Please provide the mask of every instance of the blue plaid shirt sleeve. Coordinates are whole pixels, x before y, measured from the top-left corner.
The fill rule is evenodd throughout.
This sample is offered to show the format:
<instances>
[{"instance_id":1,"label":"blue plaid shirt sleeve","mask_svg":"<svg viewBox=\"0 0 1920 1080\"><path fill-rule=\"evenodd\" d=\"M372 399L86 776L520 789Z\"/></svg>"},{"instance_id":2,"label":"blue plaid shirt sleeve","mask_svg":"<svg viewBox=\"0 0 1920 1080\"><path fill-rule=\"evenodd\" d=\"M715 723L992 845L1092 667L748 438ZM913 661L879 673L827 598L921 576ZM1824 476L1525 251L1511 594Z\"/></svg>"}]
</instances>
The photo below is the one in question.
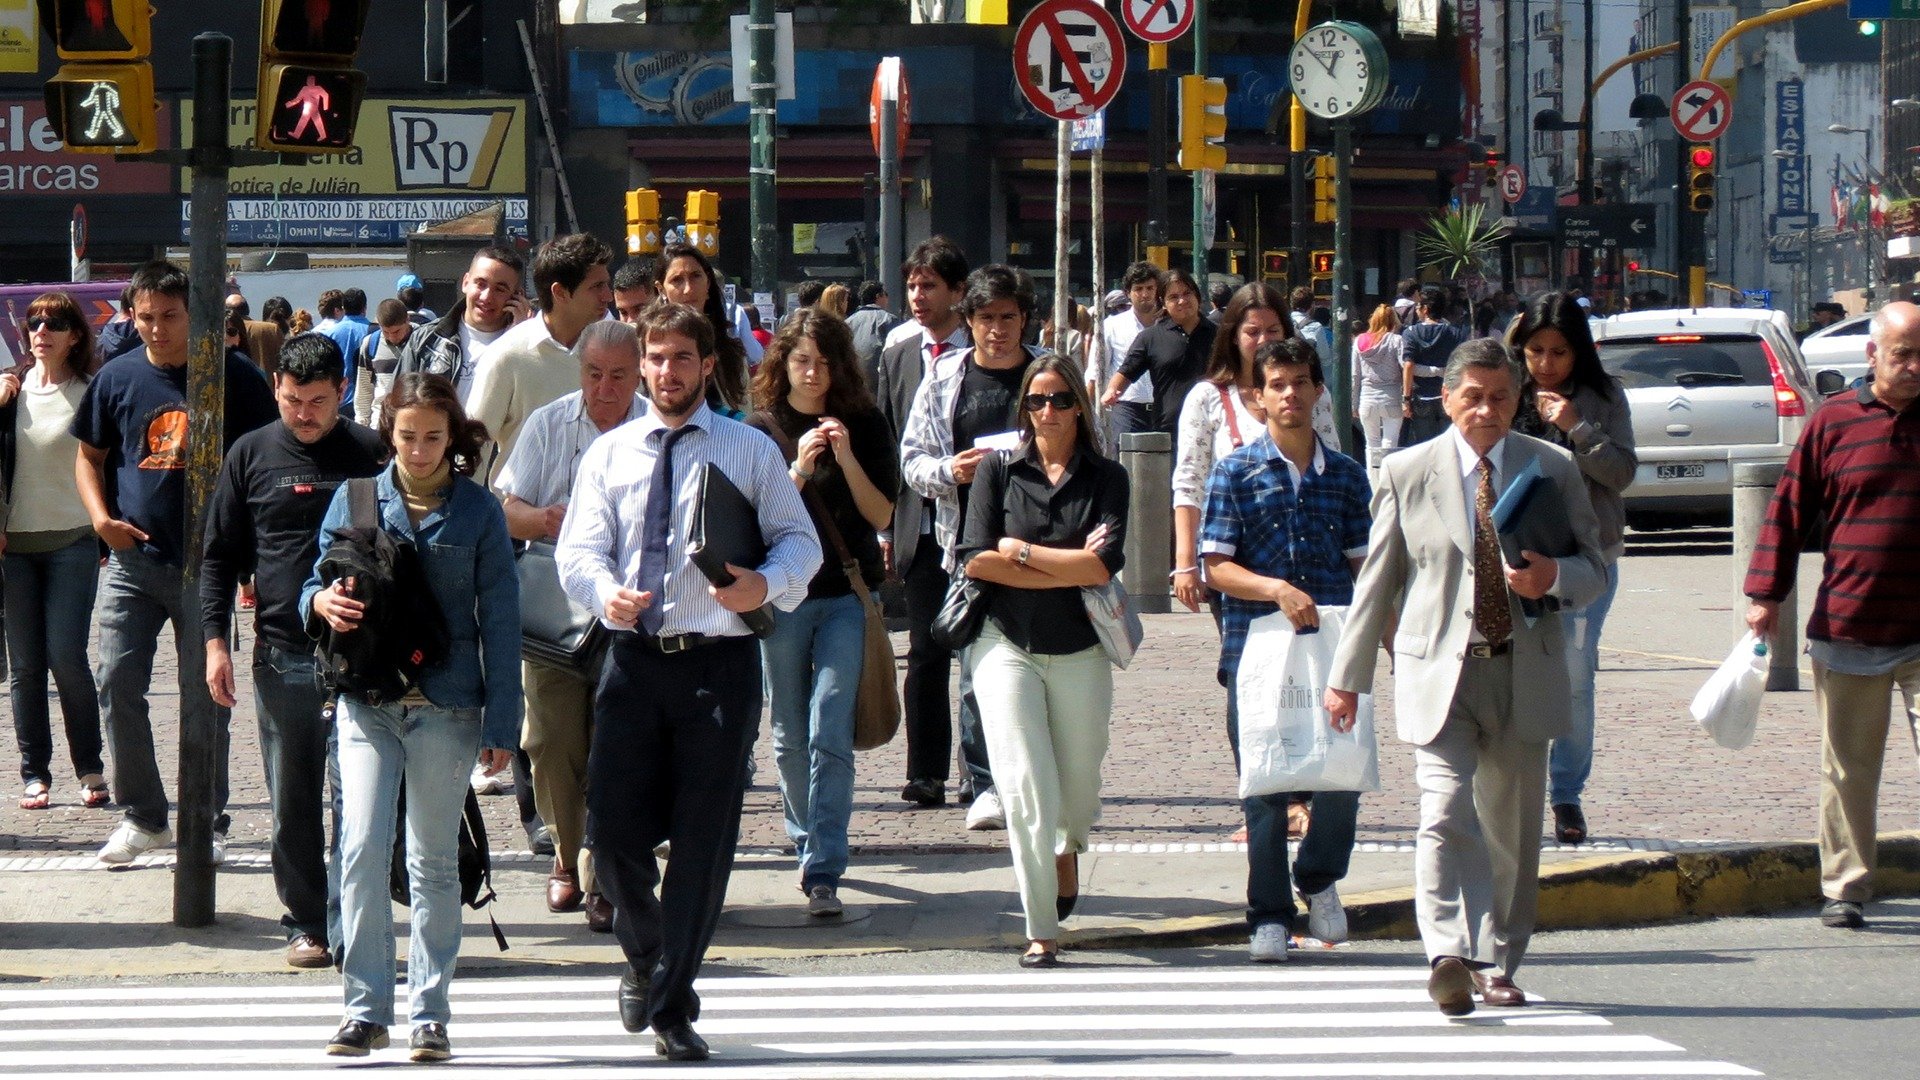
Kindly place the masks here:
<instances>
[{"instance_id":1,"label":"blue plaid shirt sleeve","mask_svg":"<svg viewBox=\"0 0 1920 1080\"><path fill-rule=\"evenodd\" d=\"M1343 551L1350 558L1363 558L1368 550L1372 519L1371 508L1372 492L1364 468L1357 468L1352 482L1347 486L1345 512L1343 527Z\"/></svg>"},{"instance_id":2,"label":"blue plaid shirt sleeve","mask_svg":"<svg viewBox=\"0 0 1920 1080\"><path fill-rule=\"evenodd\" d=\"M1228 462L1224 459L1213 466L1207 484L1200 536L1199 556L1203 559L1206 555L1217 554L1232 558L1239 549L1242 533L1242 515L1233 489L1232 476L1227 467Z\"/></svg>"}]
</instances>

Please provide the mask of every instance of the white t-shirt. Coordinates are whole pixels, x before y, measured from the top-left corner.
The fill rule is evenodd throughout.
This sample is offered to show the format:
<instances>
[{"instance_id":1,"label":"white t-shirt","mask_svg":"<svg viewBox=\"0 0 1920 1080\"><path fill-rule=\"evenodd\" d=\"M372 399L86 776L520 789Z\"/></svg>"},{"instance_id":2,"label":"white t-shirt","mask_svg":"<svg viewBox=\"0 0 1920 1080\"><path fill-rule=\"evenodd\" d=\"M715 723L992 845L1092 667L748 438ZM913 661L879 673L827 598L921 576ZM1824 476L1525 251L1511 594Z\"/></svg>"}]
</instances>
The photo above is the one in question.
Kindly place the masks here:
<instances>
[{"instance_id":1,"label":"white t-shirt","mask_svg":"<svg viewBox=\"0 0 1920 1080\"><path fill-rule=\"evenodd\" d=\"M1144 330L1145 326L1130 308L1103 321L1102 330L1105 341L1105 355L1110 378L1112 372L1118 370L1135 338ZM1131 383L1121 394L1119 400L1124 402L1150 404L1154 400L1151 373L1143 371L1138 379Z\"/></svg>"},{"instance_id":2,"label":"white t-shirt","mask_svg":"<svg viewBox=\"0 0 1920 1080\"><path fill-rule=\"evenodd\" d=\"M453 381L463 406L467 403L481 354L501 336L505 329L490 332L475 329L464 321L460 322L461 363Z\"/></svg>"}]
</instances>

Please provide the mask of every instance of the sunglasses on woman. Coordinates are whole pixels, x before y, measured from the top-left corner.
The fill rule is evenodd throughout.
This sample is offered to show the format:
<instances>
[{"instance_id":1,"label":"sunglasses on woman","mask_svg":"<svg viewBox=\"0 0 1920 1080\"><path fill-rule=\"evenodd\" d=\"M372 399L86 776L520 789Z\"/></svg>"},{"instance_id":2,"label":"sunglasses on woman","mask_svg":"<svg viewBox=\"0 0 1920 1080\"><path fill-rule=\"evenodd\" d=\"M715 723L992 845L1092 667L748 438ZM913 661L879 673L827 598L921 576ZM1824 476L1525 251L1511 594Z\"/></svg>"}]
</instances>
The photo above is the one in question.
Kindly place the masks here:
<instances>
[{"instance_id":1,"label":"sunglasses on woman","mask_svg":"<svg viewBox=\"0 0 1920 1080\"><path fill-rule=\"evenodd\" d=\"M74 329L73 325L68 319L58 316L33 316L26 319L26 326L29 332L37 332L44 328L56 332L69 332Z\"/></svg>"},{"instance_id":2,"label":"sunglasses on woman","mask_svg":"<svg viewBox=\"0 0 1920 1080\"><path fill-rule=\"evenodd\" d=\"M1025 409L1030 412L1038 412L1045 406L1050 404L1056 411L1066 411L1077 406L1076 396L1070 391L1060 391L1049 394L1031 393L1026 395L1023 400Z\"/></svg>"}]
</instances>

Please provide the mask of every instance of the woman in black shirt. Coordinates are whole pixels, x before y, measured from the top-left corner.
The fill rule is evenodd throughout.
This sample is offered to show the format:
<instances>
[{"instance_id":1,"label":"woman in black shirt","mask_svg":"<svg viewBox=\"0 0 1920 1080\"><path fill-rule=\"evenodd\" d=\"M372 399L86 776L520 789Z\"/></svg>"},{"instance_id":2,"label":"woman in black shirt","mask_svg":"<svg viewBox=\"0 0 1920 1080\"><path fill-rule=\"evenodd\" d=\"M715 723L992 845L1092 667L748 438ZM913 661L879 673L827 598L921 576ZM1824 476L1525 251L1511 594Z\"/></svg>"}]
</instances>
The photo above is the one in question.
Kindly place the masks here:
<instances>
[{"instance_id":1,"label":"woman in black shirt","mask_svg":"<svg viewBox=\"0 0 1920 1080\"><path fill-rule=\"evenodd\" d=\"M1048 354L1030 363L1022 388L1018 451L985 457L976 475L957 557L969 576L986 583L987 621L968 655L995 780L1005 811L1030 944L1021 966L1050 966L1056 962L1058 926L1078 900L1077 863L1099 809L1100 768L1107 748L1113 674L1085 608L1082 587L1102 585L1122 567L1129 492L1128 475L1117 463L1100 455L1080 368L1064 358Z\"/></svg>"},{"instance_id":2,"label":"woman in black shirt","mask_svg":"<svg viewBox=\"0 0 1920 1080\"><path fill-rule=\"evenodd\" d=\"M870 590L878 590L885 575L876 533L892 521L892 494L899 490L896 441L865 387L846 323L817 307L798 312L773 340L753 383L757 412L748 420L782 445L827 557L810 583L806 599L792 612L776 612L773 632L761 642L787 832L795 846L810 915L833 916L842 912L836 889L848 863L847 831L852 809L854 709L861 677L866 614L849 574L859 573ZM854 562L843 566L836 552L842 546Z\"/></svg>"}]
</instances>

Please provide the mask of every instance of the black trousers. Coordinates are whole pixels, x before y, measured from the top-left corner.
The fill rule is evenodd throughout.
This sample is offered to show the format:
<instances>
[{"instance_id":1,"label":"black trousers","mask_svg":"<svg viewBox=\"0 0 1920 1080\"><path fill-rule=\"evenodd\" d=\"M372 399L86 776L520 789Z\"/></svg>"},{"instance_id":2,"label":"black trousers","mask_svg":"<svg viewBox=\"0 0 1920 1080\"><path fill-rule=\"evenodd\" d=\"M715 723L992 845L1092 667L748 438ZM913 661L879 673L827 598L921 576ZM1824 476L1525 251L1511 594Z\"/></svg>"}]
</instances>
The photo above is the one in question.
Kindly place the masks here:
<instances>
[{"instance_id":1,"label":"black trousers","mask_svg":"<svg viewBox=\"0 0 1920 1080\"><path fill-rule=\"evenodd\" d=\"M760 659L756 639L743 637L670 655L657 653L633 633L617 634L596 695L588 796L598 882L616 909L612 930L633 970L650 978L648 1016L655 1029L698 1019L700 1002L692 986L721 914L737 844L749 753L759 727L762 700ZM672 844L664 882L652 849L663 840Z\"/></svg>"},{"instance_id":2,"label":"black trousers","mask_svg":"<svg viewBox=\"0 0 1920 1080\"><path fill-rule=\"evenodd\" d=\"M948 780L951 771L952 729L949 683L952 653L932 641L930 629L948 588L948 575L941 566L941 552L931 535L921 537L912 564L904 569L903 580L909 628L909 647L903 691L903 705L907 758L907 780Z\"/></svg>"}]
</instances>

